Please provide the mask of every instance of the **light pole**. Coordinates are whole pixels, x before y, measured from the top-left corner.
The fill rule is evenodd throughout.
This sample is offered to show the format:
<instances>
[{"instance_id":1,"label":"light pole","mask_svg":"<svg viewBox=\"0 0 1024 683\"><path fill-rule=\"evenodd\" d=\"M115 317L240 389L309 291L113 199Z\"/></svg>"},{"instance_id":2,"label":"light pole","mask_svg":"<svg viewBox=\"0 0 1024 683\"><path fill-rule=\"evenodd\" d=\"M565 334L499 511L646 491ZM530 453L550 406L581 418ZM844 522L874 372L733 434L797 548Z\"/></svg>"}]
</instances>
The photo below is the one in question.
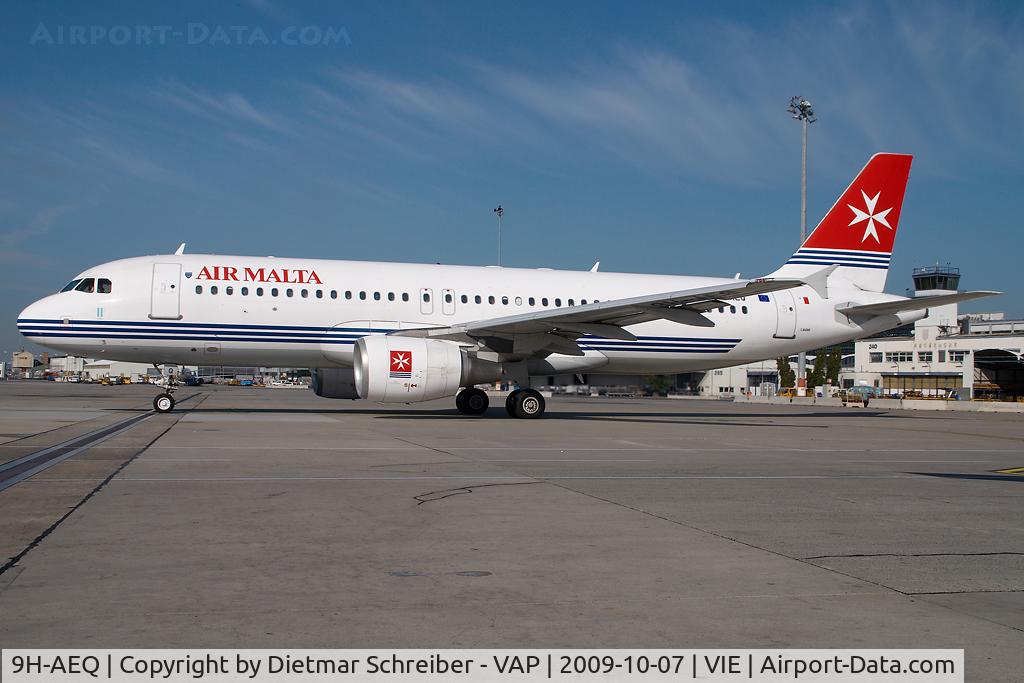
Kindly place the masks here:
<instances>
[{"instance_id":1,"label":"light pole","mask_svg":"<svg viewBox=\"0 0 1024 683\"><path fill-rule=\"evenodd\" d=\"M497 215L498 227L497 257L497 265L501 266L502 262L502 247L501 243L502 239L501 233L502 225L502 219L504 211L501 205L500 205L492 211Z\"/></svg>"},{"instance_id":2,"label":"light pole","mask_svg":"<svg viewBox=\"0 0 1024 683\"><path fill-rule=\"evenodd\" d=\"M807 153L808 131L809 124L816 121L815 113L810 102L799 95L791 98L787 111L791 114L792 118L801 122L802 126L801 209L800 247L806 239L807 181ZM806 354L802 350L798 355L798 385L806 379Z\"/></svg>"}]
</instances>

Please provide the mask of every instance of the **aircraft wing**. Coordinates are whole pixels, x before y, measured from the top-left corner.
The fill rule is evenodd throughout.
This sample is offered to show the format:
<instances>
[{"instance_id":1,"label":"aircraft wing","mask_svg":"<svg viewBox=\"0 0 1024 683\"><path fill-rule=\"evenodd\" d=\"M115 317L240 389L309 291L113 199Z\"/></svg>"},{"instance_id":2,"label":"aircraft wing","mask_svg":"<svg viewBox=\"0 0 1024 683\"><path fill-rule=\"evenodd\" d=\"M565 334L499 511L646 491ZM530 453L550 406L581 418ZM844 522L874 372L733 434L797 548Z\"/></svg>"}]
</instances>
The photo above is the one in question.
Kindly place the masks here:
<instances>
[{"instance_id":1,"label":"aircraft wing","mask_svg":"<svg viewBox=\"0 0 1024 683\"><path fill-rule=\"evenodd\" d=\"M933 295L872 304L851 306L843 308L837 308L838 312L848 316L864 315L869 316L876 316L893 314L904 311L918 310L926 308L1002 294L1002 292L994 291L981 290L945 295Z\"/></svg>"},{"instance_id":2,"label":"aircraft wing","mask_svg":"<svg viewBox=\"0 0 1024 683\"><path fill-rule=\"evenodd\" d=\"M574 340L586 335L632 341L637 338L623 327L630 325L660 319L701 327L713 327L714 323L702 313L727 304L722 301L803 286L806 282L796 279L737 280L733 283L598 302L584 305L542 310L515 315L462 323L448 327L412 329L396 331L394 335L436 338L482 345L496 352L517 355L556 353L584 355Z\"/></svg>"}]
</instances>

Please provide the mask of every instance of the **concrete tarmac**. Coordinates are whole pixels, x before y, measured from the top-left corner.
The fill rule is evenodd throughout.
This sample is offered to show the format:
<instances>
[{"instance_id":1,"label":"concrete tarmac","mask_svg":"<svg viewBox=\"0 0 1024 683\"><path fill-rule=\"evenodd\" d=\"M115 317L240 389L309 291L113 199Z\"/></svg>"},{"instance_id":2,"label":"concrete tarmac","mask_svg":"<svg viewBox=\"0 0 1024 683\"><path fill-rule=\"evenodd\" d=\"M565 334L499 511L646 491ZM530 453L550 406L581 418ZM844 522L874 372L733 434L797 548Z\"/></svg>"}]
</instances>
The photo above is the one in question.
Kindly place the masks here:
<instances>
[{"instance_id":1,"label":"concrete tarmac","mask_svg":"<svg viewBox=\"0 0 1024 683\"><path fill-rule=\"evenodd\" d=\"M738 404L690 400L552 399L543 421L514 420L497 405L483 419L459 416L449 401L399 407L323 400L304 390L206 387L180 390L188 399L171 415L155 415L0 493L0 561L18 558L0 574L0 644L6 647L694 647L966 648L968 681L1019 681L1024 665L1024 478L996 471L1024 465L1024 421L1013 415ZM0 382L0 464L149 409L155 387Z\"/></svg>"}]
</instances>

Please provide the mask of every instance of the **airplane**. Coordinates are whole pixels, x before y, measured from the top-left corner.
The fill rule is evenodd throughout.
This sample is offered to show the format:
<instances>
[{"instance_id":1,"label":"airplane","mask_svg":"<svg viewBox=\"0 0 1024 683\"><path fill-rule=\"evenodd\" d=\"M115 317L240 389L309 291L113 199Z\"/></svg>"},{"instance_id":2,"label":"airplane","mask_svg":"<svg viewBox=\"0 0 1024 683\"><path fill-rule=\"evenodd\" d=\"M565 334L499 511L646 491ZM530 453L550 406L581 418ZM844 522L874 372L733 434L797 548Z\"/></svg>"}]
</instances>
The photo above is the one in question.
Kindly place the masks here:
<instances>
[{"instance_id":1,"label":"airplane","mask_svg":"<svg viewBox=\"0 0 1024 683\"><path fill-rule=\"evenodd\" d=\"M514 387L504 403L509 416L528 419L544 415L544 397L530 386L530 377L587 373L662 374L698 371L787 356L873 334L926 317L929 307L997 294L988 290L912 298L883 293L912 159L911 155L880 153L873 156L792 257L772 273L755 279L723 278L517 268L239 256L184 253L184 244L173 254L122 259L98 265L75 276L61 291L30 304L18 317L18 329L29 340L73 355L160 364L311 367L311 389L323 398L409 403L452 397L462 415L482 415L488 410L489 396L475 385L504 381ZM157 413L174 409L173 382L152 402Z\"/></svg>"}]
</instances>

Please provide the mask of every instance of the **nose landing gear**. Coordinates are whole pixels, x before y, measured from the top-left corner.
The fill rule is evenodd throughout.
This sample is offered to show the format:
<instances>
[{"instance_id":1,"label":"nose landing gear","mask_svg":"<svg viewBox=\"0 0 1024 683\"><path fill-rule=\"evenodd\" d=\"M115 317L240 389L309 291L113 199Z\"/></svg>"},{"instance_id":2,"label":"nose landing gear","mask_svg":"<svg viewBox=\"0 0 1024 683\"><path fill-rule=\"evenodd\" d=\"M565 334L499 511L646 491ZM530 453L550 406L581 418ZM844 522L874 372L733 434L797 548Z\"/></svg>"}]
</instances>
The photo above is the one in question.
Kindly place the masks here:
<instances>
[{"instance_id":1,"label":"nose landing gear","mask_svg":"<svg viewBox=\"0 0 1024 683\"><path fill-rule=\"evenodd\" d=\"M154 410L159 413L167 413L172 411L175 405L175 400L170 393L162 393L155 397L153 401Z\"/></svg>"},{"instance_id":2,"label":"nose landing gear","mask_svg":"<svg viewBox=\"0 0 1024 683\"><path fill-rule=\"evenodd\" d=\"M154 398L153 403L154 410L158 413L169 413L174 409L175 401L173 394L179 386L178 375L171 370L167 375L165 391Z\"/></svg>"}]
</instances>

